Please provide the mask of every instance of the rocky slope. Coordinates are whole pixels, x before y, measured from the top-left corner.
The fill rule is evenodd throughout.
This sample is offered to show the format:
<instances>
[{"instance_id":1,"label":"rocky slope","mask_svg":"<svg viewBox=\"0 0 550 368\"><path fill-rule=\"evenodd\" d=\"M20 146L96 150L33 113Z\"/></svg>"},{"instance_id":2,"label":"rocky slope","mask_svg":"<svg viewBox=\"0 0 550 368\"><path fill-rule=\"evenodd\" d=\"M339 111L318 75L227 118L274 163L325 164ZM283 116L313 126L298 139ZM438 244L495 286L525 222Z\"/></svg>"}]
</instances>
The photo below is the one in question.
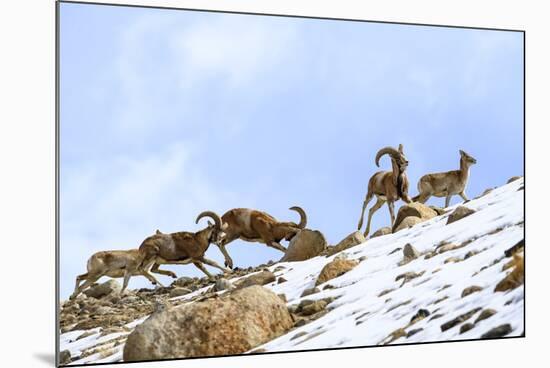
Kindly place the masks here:
<instances>
[{"instance_id":1,"label":"rocky slope","mask_svg":"<svg viewBox=\"0 0 550 368\"><path fill-rule=\"evenodd\" d=\"M444 213L391 234L374 237L354 246L329 248L320 256L298 262L282 262L236 271L227 281L218 276L216 280L181 278L170 287L147 290L130 291L121 297L114 293L98 298L81 296L77 300L63 303L61 315L61 348L66 364L77 364L121 361L127 336L155 310L166 304L173 309L187 308L194 303L210 303L212 299L222 298L214 303L229 304L234 288L240 290L249 285L262 285L284 301L292 319L292 325L284 328L268 341L246 350L250 352L283 351L358 346L521 336L524 332L523 242L524 236L523 177L461 205L448 208Z\"/></svg>"}]
</instances>

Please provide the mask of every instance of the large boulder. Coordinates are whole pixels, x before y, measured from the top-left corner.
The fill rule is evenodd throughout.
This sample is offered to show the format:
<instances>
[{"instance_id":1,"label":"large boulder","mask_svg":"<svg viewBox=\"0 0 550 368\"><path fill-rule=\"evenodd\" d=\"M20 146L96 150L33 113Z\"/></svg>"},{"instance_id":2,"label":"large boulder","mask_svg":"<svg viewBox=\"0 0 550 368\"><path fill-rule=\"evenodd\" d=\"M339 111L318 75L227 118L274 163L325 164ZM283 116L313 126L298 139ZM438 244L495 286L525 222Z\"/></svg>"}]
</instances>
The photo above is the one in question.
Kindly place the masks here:
<instances>
[{"instance_id":1,"label":"large boulder","mask_svg":"<svg viewBox=\"0 0 550 368\"><path fill-rule=\"evenodd\" d=\"M327 246L327 242L323 234L319 231L306 229L302 230L292 238L285 254L281 259L280 262L297 261L303 261L320 255Z\"/></svg>"},{"instance_id":2,"label":"large boulder","mask_svg":"<svg viewBox=\"0 0 550 368\"><path fill-rule=\"evenodd\" d=\"M351 234L347 236L335 246L330 249L329 255L332 255L360 244L365 242L366 240L363 234L359 231L356 231Z\"/></svg>"},{"instance_id":3,"label":"large boulder","mask_svg":"<svg viewBox=\"0 0 550 368\"><path fill-rule=\"evenodd\" d=\"M112 293L119 293L121 289L121 285L115 280L112 279L105 282L91 287L82 292L88 297L92 297L98 299L99 299Z\"/></svg>"},{"instance_id":4,"label":"large boulder","mask_svg":"<svg viewBox=\"0 0 550 368\"><path fill-rule=\"evenodd\" d=\"M241 354L283 334L293 326L293 322L285 304L281 298L271 291L256 285L229 293L225 296L175 307L169 307L154 313L128 336L123 353L123 361L133 361Z\"/></svg>"},{"instance_id":5,"label":"large boulder","mask_svg":"<svg viewBox=\"0 0 550 368\"><path fill-rule=\"evenodd\" d=\"M416 217L421 219L421 221L426 221L437 216L438 216L438 212L424 204L417 202L413 202L403 205L399 210L396 219L393 226L393 231L394 233L403 220L408 217Z\"/></svg>"},{"instance_id":6,"label":"large boulder","mask_svg":"<svg viewBox=\"0 0 550 368\"><path fill-rule=\"evenodd\" d=\"M415 225L424 221L426 221L418 217L412 216L408 216L402 220L398 226L394 228L394 233L399 231L405 229L409 228Z\"/></svg>"},{"instance_id":7,"label":"large boulder","mask_svg":"<svg viewBox=\"0 0 550 368\"><path fill-rule=\"evenodd\" d=\"M336 258L324 266L319 275L316 281L316 286L326 282L332 279L340 276L349 271L355 267L360 263L355 260L350 260L342 258Z\"/></svg>"}]
</instances>

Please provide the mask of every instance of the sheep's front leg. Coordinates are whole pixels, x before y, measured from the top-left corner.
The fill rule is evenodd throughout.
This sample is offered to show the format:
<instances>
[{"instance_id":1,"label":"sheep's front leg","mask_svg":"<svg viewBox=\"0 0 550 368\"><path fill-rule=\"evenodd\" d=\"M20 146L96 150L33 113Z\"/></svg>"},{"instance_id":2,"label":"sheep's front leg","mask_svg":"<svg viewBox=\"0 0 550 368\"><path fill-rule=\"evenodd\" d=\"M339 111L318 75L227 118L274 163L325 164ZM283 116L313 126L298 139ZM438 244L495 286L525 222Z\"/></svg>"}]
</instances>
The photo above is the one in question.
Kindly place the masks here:
<instances>
[{"instance_id":1,"label":"sheep's front leg","mask_svg":"<svg viewBox=\"0 0 550 368\"><path fill-rule=\"evenodd\" d=\"M287 249L277 242L273 241L267 245L278 250L284 253L286 253Z\"/></svg>"},{"instance_id":2,"label":"sheep's front leg","mask_svg":"<svg viewBox=\"0 0 550 368\"><path fill-rule=\"evenodd\" d=\"M227 273L232 273L232 270L228 268L224 267L223 267L214 261L206 258L204 257L203 256L200 260L201 262L211 266L219 269Z\"/></svg>"},{"instance_id":3,"label":"sheep's front leg","mask_svg":"<svg viewBox=\"0 0 550 368\"><path fill-rule=\"evenodd\" d=\"M464 201L468 201L468 199L465 194L464 191L460 192L459 194Z\"/></svg>"},{"instance_id":4,"label":"sheep's front leg","mask_svg":"<svg viewBox=\"0 0 550 368\"><path fill-rule=\"evenodd\" d=\"M220 245L222 244L218 245L217 245L220 250L224 256L225 260L225 266L230 268L231 270L233 267L233 261L229 254L228 253L225 247L225 245Z\"/></svg>"}]
</instances>

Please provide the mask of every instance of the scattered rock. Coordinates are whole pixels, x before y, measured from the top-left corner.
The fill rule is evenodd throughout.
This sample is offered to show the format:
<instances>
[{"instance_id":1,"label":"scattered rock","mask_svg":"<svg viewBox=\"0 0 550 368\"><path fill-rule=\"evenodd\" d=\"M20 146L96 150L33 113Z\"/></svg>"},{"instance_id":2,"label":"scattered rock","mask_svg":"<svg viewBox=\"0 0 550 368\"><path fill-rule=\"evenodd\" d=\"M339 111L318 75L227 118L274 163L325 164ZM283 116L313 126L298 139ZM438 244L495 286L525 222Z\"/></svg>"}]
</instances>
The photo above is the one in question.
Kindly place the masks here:
<instances>
[{"instance_id":1,"label":"scattered rock","mask_svg":"<svg viewBox=\"0 0 550 368\"><path fill-rule=\"evenodd\" d=\"M470 330L474 327L474 324L470 323L466 323L462 325L461 325L459 334L462 334Z\"/></svg>"},{"instance_id":2,"label":"scattered rock","mask_svg":"<svg viewBox=\"0 0 550 368\"><path fill-rule=\"evenodd\" d=\"M414 329L409 331L406 336L408 338L409 338L419 332L423 330L423 328L417 328L419 329Z\"/></svg>"},{"instance_id":3,"label":"scattered rock","mask_svg":"<svg viewBox=\"0 0 550 368\"><path fill-rule=\"evenodd\" d=\"M223 355L233 355L243 353L284 333L293 326L293 322L285 304L276 294L260 286L254 285L219 297L175 307L153 314L145 321L136 327L128 337L123 352L123 361L168 359L187 357Z\"/></svg>"},{"instance_id":4,"label":"scattered rock","mask_svg":"<svg viewBox=\"0 0 550 368\"><path fill-rule=\"evenodd\" d=\"M363 234L359 231L355 231L346 237L335 246L331 248L330 252L328 254L329 256L350 248L365 242L366 240Z\"/></svg>"},{"instance_id":5,"label":"scattered rock","mask_svg":"<svg viewBox=\"0 0 550 368\"><path fill-rule=\"evenodd\" d=\"M286 282L287 282L287 278L286 280L284 277L280 277L277 279L277 283L280 284Z\"/></svg>"},{"instance_id":6,"label":"scattered rock","mask_svg":"<svg viewBox=\"0 0 550 368\"><path fill-rule=\"evenodd\" d=\"M498 312L495 311L497 310L491 309L484 309L477 318L474 323L476 324L481 321L487 319L491 317Z\"/></svg>"},{"instance_id":7,"label":"scattered rock","mask_svg":"<svg viewBox=\"0 0 550 368\"><path fill-rule=\"evenodd\" d=\"M463 261L464 260L465 260L480 253L480 251L470 251L468 252L464 255Z\"/></svg>"},{"instance_id":8,"label":"scattered rock","mask_svg":"<svg viewBox=\"0 0 550 368\"><path fill-rule=\"evenodd\" d=\"M479 286L474 285L466 288L462 291L461 296L463 298L473 293L483 290L483 288Z\"/></svg>"},{"instance_id":9,"label":"scattered rock","mask_svg":"<svg viewBox=\"0 0 550 368\"><path fill-rule=\"evenodd\" d=\"M304 331L300 331L302 332L299 332L292 337L291 336L290 341L294 340L298 338L308 334L308 333Z\"/></svg>"},{"instance_id":10,"label":"scattered rock","mask_svg":"<svg viewBox=\"0 0 550 368\"><path fill-rule=\"evenodd\" d=\"M412 301L412 299L410 299L405 301L394 305L389 308L385 313L388 313L402 306L410 304Z\"/></svg>"},{"instance_id":11,"label":"scattered rock","mask_svg":"<svg viewBox=\"0 0 550 368\"><path fill-rule=\"evenodd\" d=\"M425 309L421 309L411 318L410 323L411 324L413 324L429 316L430 314L431 313L427 310Z\"/></svg>"},{"instance_id":12,"label":"scattered rock","mask_svg":"<svg viewBox=\"0 0 550 368\"><path fill-rule=\"evenodd\" d=\"M275 281L276 279L275 275L269 270L265 270L258 273L253 274L237 282L236 285L237 288L245 288L250 286L257 285L261 286Z\"/></svg>"},{"instance_id":13,"label":"scattered rock","mask_svg":"<svg viewBox=\"0 0 550 368\"><path fill-rule=\"evenodd\" d=\"M103 297L112 293L119 293L121 289L121 285L115 280L111 279L101 284L95 285L82 292L88 297L92 297L98 299Z\"/></svg>"},{"instance_id":14,"label":"scattered rock","mask_svg":"<svg viewBox=\"0 0 550 368\"><path fill-rule=\"evenodd\" d=\"M317 300L303 307L302 306L301 313L302 315L309 316L317 313L323 311L326 307L328 303L324 300Z\"/></svg>"},{"instance_id":15,"label":"scattered rock","mask_svg":"<svg viewBox=\"0 0 550 368\"><path fill-rule=\"evenodd\" d=\"M357 261L338 258L336 258L324 266L319 275L317 279L315 284L316 286L347 273L359 264Z\"/></svg>"},{"instance_id":16,"label":"scattered rock","mask_svg":"<svg viewBox=\"0 0 550 368\"><path fill-rule=\"evenodd\" d=\"M171 298L176 297L182 296L187 294L191 292L191 290L183 287L175 287L170 291L169 295Z\"/></svg>"},{"instance_id":17,"label":"scattered rock","mask_svg":"<svg viewBox=\"0 0 550 368\"><path fill-rule=\"evenodd\" d=\"M383 344L385 345L389 344L398 339L402 337L406 337L407 335L407 334L403 328L399 328L391 333L385 340L390 339Z\"/></svg>"},{"instance_id":18,"label":"scattered rock","mask_svg":"<svg viewBox=\"0 0 550 368\"><path fill-rule=\"evenodd\" d=\"M400 251L402 248L398 247L399 248L396 248L391 252L387 255L391 255L395 253Z\"/></svg>"},{"instance_id":19,"label":"scattered rock","mask_svg":"<svg viewBox=\"0 0 550 368\"><path fill-rule=\"evenodd\" d=\"M381 297L395 290L396 289L386 289L384 290L378 294L378 297Z\"/></svg>"},{"instance_id":20,"label":"scattered rock","mask_svg":"<svg viewBox=\"0 0 550 368\"><path fill-rule=\"evenodd\" d=\"M70 363L71 361L71 355L69 350L64 350L59 353L59 364L62 365L66 365Z\"/></svg>"},{"instance_id":21,"label":"scattered rock","mask_svg":"<svg viewBox=\"0 0 550 368\"><path fill-rule=\"evenodd\" d=\"M221 279L216 280L213 290L217 292L227 290L231 290L235 289L235 286L228 280L224 278L219 278Z\"/></svg>"},{"instance_id":22,"label":"scattered rock","mask_svg":"<svg viewBox=\"0 0 550 368\"><path fill-rule=\"evenodd\" d=\"M449 216L447 221L447 225L462 219L475 213L476 211L472 209L468 208L464 206L458 206Z\"/></svg>"},{"instance_id":23,"label":"scattered rock","mask_svg":"<svg viewBox=\"0 0 550 368\"><path fill-rule=\"evenodd\" d=\"M424 221L421 218L412 216L408 216L401 221L398 226L394 227L394 233L404 229L407 229L414 226L415 225Z\"/></svg>"},{"instance_id":24,"label":"scattered rock","mask_svg":"<svg viewBox=\"0 0 550 368\"><path fill-rule=\"evenodd\" d=\"M91 331L86 331L80 335L74 340L77 341L84 338L88 337L92 335L97 334L97 332L95 331L93 331L89 330Z\"/></svg>"},{"instance_id":25,"label":"scattered rock","mask_svg":"<svg viewBox=\"0 0 550 368\"><path fill-rule=\"evenodd\" d=\"M190 277L181 277L172 282L172 286L183 287L184 287L194 282L194 279Z\"/></svg>"},{"instance_id":26,"label":"scattered rock","mask_svg":"<svg viewBox=\"0 0 550 368\"><path fill-rule=\"evenodd\" d=\"M335 286L330 284L326 284L323 288L323 290L333 289L337 288Z\"/></svg>"},{"instance_id":27,"label":"scattered rock","mask_svg":"<svg viewBox=\"0 0 550 368\"><path fill-rule=\"evenodd\" d=\"M437 216L438 214L437 212L426 205L418 202L414 202L407 204L403 205L399 210L394 223L393 228L393 232L399 231L398 229L402 222L408 217L415 217L420 219L419 223L420 222L426 221ZM413 221L412 219L408 221Z\"/></svg>"},{"instance_id":28,"label":"scattered rock","mask_svg":"<svg viewBox=\"0 0 550 368\"><path fill-rule=\"evenodd\" d=\"M457 263L462 261L462 259L458 257L450 257L446 259L445 260L444 262L445 264L450 263Z\"/></svg>"},{"instance_id":29,"label":"scattered rock","mask_svg":"<svg viewBox=\"0 0 550 368\"><path fill-rule=\"evenodd\" d=\"M425 272L426 271L423 271L418 273L412 272L408 272L401 274L396 277L395 281L398 281L402 279L404 280L400 286L401 287L406 283L418 277L422 276Z\"/></svg>"},{"instance_id":30,"label":"scattered rock","mask_svg":"<svg viewBox=\"0 0 550 368\"><path fill-rule=\"evenodd\" d=\"M308 288L304 290L300 297L304 297L310 295L320 292L320 289L316 287L312 287L314 288Z\"/></svg>"},{"instance_id":31,"label":"scattered rock","mask_svg":"<svg viewBox=\"0 0 550 368\"><path fill-rule=\"evenodd\" d=\"M430 321L440 318L444 316L444 314L435 314L428 320Z\"/></svg>"},{"instance_id":32,"label":"scattered rock","mask_svg":"<svg viewBox=\"0 0 550 368\"><path fill-rule=\"evenodd\" d=\"M446 296L440 298L436 300L432 303L434 305L439 303L449 298L450 297L446 295Z\"/></svg>"},{"instance_id":33,"label":"scattered rock","mask_svg":"<svg viewBox=\"0 0 550 368\"><path fill-rule=\"evenodd\" d=\"M373 233L370 237L370 239L375 238L381 236L387 235L392 233L392 231L390 227L382 227Z\"/></svg>"},{"instance_id":34,"label":"scattered rock","mask_svg":"<svg viewBox=\"0 0 550 368\"><path fill-rule=\"evenodd\" d=\"M512 333L512 329L510 324L504 324L490 330L482 335L480 338L482 339L486 339L499 338L508 335L511 331Z\"/></svg>"},{"instance_id":35,"label":"scattered rock","mask_svg":"<svg viewBox=\"0 0 550 368\"><path fill-rule=\"evenodd\" d=\"M292 238L285 254L281 259L280 262L301 261L306 260L320 255L327 246L327 242L323 234L319 231L315 231L307 229L304 229Z\"/></svg>"},{"instance_id":36,"label":"scattered rock","mask_svg":"<svg viewBox=\"0 0 550 368\"><path fill-rule=\"evenodd\" d=\"M420 254L412 245L408 243L404 246L403 253L405 258L414 259L418 258Z\"/></svg>"},{"instance_id":37,"label":"scattered rock","mask_svg":"<svg viewBox=\"0 0 550 368\"><path fill-rule=\"evenodd\" d=\"M435 249L439 255L440 254L450 251L462 248L465 246L461 244L461 245L454 244L452 243L444 242L435 247Z\"/></svg>"},{"instance_id":38,"label":"scattered rock","mask_svg":"<svg viewBox=\"0 0 550 368\"><path fill-rule=\"evenodd\" d=\"M511 183L512 182L522 178L522 176L514 176L510 178L507 182L507 184Z\"/></svg>"},{"instance_id":39,"label":"scattered rock","mask_svg":"<svg viewBox=\"0 0 550 368\"><path fill-rule=\"evenodd\" d=\"M451 320L445 323L440 326L442 332L443 332L467 320L473 316L476 313L482 309L478 307Z\"/></svg>"}]
</instances>

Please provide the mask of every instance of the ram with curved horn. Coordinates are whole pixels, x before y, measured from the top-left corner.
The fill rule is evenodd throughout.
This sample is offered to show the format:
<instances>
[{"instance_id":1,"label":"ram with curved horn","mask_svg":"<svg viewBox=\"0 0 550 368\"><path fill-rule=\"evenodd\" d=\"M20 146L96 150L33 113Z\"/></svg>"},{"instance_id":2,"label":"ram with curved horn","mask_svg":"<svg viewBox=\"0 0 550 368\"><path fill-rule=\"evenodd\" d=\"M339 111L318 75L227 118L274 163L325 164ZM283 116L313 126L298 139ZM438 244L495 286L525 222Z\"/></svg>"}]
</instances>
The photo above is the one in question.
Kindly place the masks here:
<instances>
[{"instance_id":1,"label":"ram with curved horn","mask_svg":"<svg viewBox=\"0 0 550 368\"><path fill-rule=\"evenodd\" d=\"M392 165L392 171L381 171L377 172L369 179L368 186L368 190L363 205L361 214L358 225L358 230L362 229L365 210L368 204L375 195L378 201L369 209L367 225L364 235L367 236L370 230L371 220L373 215L383 204L387 202L390 214L391 222L392 227L395 220L394 209L394 203L400 199L408 203L412 202L408 194L408 189L409 183L406 174L406 170L408 163L403 151L403 146L401 143L397 149L390 147L385 147L379 150L376 155L375 160L377 167L382 156L386 155L390 156Z\"/></svg>"},{"instance_id":2,"label":"ram with curved horn","mask_svg":"<svg viewBox=\"0 0 550 368\"><path fill-rule=\"evenodd\" d=\"M206 228L196 232L187 232L163 233L157 229L155 234L145 239L139 247L140 257L139 268L146 270L153 266L151 270L153 273L158 265L165 264L187 264L192 263L210 278L213 278L204 266L205 264L219 269L225 272L230 272L232 271L205 257L205 254L211 243L217 244L222 241L225 236L222 225L222 221L218 214L211 211L204 211L197 216L196 223L204 217L210 217L215 223L209 223ZM128 280L132 273L137 271L130 269L124 277L123 289L127 286Z\"/></svg>"},{"instance_id":3,"label":"ram with curved horn","mask_svg":"<svg viewBox=\"0 0 550 368\"><path fill-rule=\"evenodd\" d=\"M300 223L288 222L281 222L277 220L272 216L264 212L252 209L242 208L237 208L229 210L222 216L223 228L225 236L217 245L225 257L225 265L231 268L233 267L233 262L225 247L229 243L237 239L239 239L250 242L259 242L286 253L286 248L279 243L284 239L289 241L299 232L307 226L307 216L305 212L301 207L294 206L289 209L295 211L300 215Z\"/></svg>"}]
</instances>

